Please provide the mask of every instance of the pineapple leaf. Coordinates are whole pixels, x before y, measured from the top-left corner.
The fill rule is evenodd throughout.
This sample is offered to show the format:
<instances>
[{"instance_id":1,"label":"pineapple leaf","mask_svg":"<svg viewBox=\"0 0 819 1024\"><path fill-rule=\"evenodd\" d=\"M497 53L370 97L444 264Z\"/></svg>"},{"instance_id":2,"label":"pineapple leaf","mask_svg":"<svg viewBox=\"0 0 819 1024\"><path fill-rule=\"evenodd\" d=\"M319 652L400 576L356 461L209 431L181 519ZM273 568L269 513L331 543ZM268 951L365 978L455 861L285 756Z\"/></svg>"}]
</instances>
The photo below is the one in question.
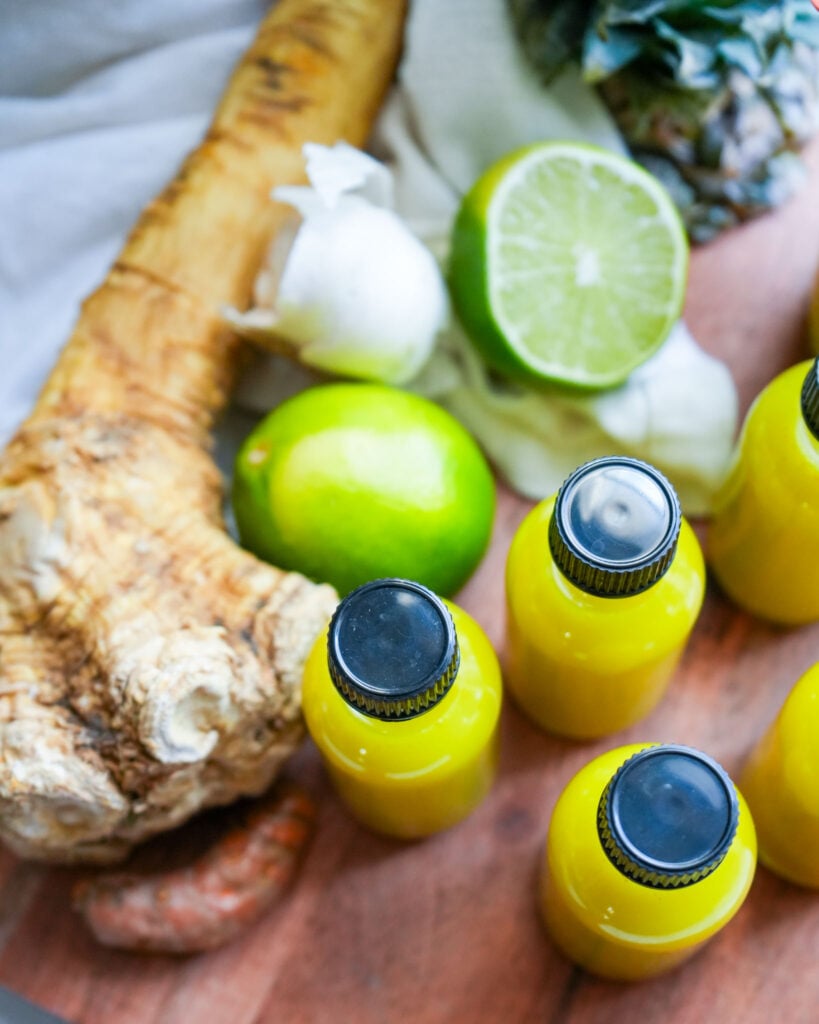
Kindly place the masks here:
<instances>
[{"instance_id":1,"label":"pineapple leaf","mask_svg":"<svg viewBox=\"0 0 819 1024\"><path fill-rule=\"evenodd\" d=\"M548 81L571 60L579 63L587 80L597 85L633 154L667 184L679 206L693 238L700 239L783 201L799 184L805 173L793 150L819 129L819 16L808 0L663 0L508 0L520 37L532 63Z\"/></svg>"}]
</instances>

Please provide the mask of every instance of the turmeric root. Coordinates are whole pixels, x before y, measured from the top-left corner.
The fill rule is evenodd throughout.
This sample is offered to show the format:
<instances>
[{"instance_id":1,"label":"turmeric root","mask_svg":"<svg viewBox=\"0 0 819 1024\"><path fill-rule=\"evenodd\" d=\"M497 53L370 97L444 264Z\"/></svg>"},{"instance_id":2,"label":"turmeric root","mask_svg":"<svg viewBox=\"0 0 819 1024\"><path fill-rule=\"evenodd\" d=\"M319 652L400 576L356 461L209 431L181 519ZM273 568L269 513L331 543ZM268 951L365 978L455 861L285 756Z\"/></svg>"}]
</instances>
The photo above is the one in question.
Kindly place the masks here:
<instances>
[{"instance_id":1,"label":"turmeric root","mask_svg":"<svg viewBox=\"0 0 819 1024\"><path fill-rule=\"evenodd\" d=\"M0 837L20 855L62 861L111 861L123 856L134 842L180 823L201 808L265 790L302 734L298 692L302 661L337 600L332 590L259 562L234 546L223 529L220 479L208 453L213 419L229 395L239 344L218 317L222 303L245 308L261 254L290 211L268 200L273 185L303 180L301 148L305 141L363 143L393 71L400 45L404 0L280 0L262 24L256 39L234 74L206 137L170 185L144 212L103 285L84 303L78 323L34 409L0 460Z\"/></svg>"},{"instance_id":2,"label":"turmeric root","mask_svg":"<svg viewBox=\"0 0 819 1024\"><path fill-rule=\"evenodd\" d=\"M292 883L313 833L316 806L302 790L290 786L278 788L269 796L257 803L204 854L185 868L152 874L109 873L76 885L73 896L75 908L80 911L99 942L118 948L151 952L189 953L218 948L259 918L281 898Z\"/></svg>"}]
</instances>

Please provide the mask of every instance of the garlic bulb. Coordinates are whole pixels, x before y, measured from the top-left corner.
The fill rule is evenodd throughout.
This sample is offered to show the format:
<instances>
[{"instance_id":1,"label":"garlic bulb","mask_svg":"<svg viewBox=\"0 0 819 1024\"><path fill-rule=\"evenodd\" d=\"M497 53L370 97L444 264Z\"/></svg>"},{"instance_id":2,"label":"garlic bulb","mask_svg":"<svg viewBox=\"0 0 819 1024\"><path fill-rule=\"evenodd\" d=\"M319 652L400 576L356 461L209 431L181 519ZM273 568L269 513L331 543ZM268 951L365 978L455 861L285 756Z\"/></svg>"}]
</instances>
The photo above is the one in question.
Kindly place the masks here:
<instances>
[{"instance_id":1,"label":"garlic bulb","mask_svg":"<svg viewBox=\"0 0 819 1024\"><path fill-rule=\"evenodd\" d=\"M273 198L291 205L298 215L274 239L254 287L255 307L243 314L231 308L224 311L225 318L240 333L274 351L291 355L306 365L335 374L394 384L406 383L416 375L432 351L436 335L448 322L448 297L442 274L433 255L392 209L392 178L389 170L373 158L343 142L330 147L307 143L304 148L309 186L284 186L273 191Z\"/></svg>"}]
</instances>

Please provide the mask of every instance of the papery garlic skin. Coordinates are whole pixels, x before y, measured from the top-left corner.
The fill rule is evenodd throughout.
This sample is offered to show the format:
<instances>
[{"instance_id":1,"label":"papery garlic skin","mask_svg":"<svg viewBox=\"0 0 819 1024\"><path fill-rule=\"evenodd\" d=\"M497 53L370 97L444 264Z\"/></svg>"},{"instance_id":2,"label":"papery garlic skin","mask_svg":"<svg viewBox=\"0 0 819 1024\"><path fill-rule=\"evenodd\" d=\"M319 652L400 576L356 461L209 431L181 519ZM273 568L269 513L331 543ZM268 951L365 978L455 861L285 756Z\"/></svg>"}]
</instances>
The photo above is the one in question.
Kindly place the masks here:
<instances>
[{"instance_id":1,"label":"papery garlic skin","mask_svg":"<svg viewBox=\"0 0 819 1024\"><path fill-rule=\"evenodd\" d=\"M224 316L239 332L276 351L290 353L302 363L330 373L392 384L404 384L416 375L431 354L437 335L449 321L447 288L435 258L396 213L383 204L391 202L391 180L387 168L345 143L332 147L304 146L310 185L275 189L274 198L292 205L303 218L294 234L275 240L268 255L268 266L260 271L255 290L257 306L243 315L229 309Z\"/></svg>"}]
</instances>

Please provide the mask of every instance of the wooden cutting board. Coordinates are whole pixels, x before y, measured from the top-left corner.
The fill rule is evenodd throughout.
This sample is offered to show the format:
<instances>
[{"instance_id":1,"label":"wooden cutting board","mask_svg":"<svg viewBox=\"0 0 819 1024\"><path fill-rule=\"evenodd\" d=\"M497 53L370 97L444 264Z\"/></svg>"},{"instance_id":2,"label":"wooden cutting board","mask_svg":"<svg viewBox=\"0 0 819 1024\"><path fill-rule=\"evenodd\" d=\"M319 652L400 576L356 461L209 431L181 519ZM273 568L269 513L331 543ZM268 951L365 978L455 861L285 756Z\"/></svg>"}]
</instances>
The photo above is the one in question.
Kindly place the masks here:
<instances>
[{"instance_id":1,"label":"wooden cutting board","mask_svg":"<svg viewBox=\"0 0 819 1024\"><path fill-rule=\"evenodd\" d=\"M212 954L180 959L122 954L98 948L68 905L73 872L26 864L0 853L0 981L70 1020L93 1024L249 1024L264 1022L348 1024L530 1022L677 1024L817 1024L819 1020L819 894L796 889L760 868L748 901L732 924L689 964L669 976L632 986L602 983L574 968L556 952L541 929L533 900L536 872L551 808L563 785L581 765L601 751L627 741L680 741L709 751L733 774L799 675L819 657L819 625L791 631L773 629L734 609L712 586L687 654L662 705L646 722L607 741L577 745L541 736L509 703L504 710L500 775L492 795L469 821L429 841L405 845L368 834L348 818L328 787L313 748L307 744L290 769L321 797L319 832L299 883L288 901L230 947ZM728 362L739 386L742 410L777 371L806 356L805 317L807 298L819 261L819 145L810 152L812 182L789 206L694 253L686 318L703 347ZM501 490L493 543L485 561L459 598L503 652L502 580L506 549L530 504Z\"/></svg>"}]
</instances>

